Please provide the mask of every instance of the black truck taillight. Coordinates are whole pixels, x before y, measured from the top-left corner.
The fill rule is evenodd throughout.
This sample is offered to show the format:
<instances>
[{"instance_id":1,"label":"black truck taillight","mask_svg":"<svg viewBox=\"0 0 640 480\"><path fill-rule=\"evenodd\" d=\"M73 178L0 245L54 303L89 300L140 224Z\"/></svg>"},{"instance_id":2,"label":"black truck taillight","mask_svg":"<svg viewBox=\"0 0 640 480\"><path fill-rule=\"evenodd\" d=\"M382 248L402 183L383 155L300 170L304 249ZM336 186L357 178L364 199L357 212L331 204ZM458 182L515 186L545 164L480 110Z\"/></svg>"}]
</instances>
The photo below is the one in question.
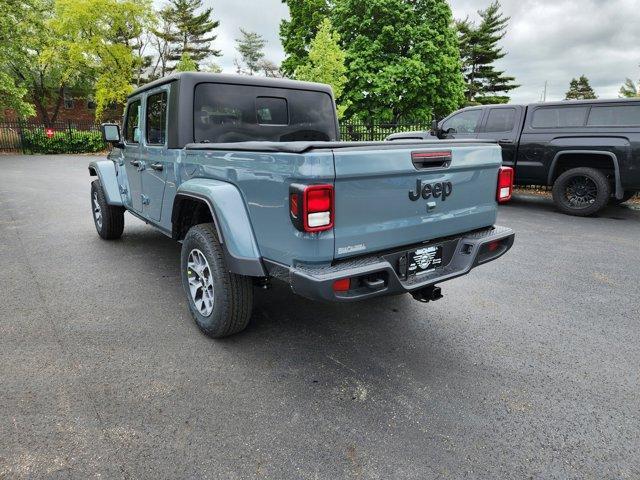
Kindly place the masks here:
<instances>
[{"instance_id":1,"label":"black truck taillight","mask_svg":"<svg viewBox=\"0 0 640 480\"><path fill-rule=\"evenodd\" d=\"M298 230L306 232L318 232L328 230L334 227L334 188L332 184L312 185L300 185L294 184L290 186L289 196L290 210L290 217L294 225Z\"/></svg>"},{"instance_id":2,"label":"black truck taillight","mask_svg":"<svg viewBox=\"0 0 640 480\"><path fill-rule=\"evenodd\" d=\"M509 167L500 167L498 178L498 182L496 196L496 200L500 203L504 203L510 200L512 195L513 186L514 178L514 173L513 168Z\"/></svg>"}]
</instances>

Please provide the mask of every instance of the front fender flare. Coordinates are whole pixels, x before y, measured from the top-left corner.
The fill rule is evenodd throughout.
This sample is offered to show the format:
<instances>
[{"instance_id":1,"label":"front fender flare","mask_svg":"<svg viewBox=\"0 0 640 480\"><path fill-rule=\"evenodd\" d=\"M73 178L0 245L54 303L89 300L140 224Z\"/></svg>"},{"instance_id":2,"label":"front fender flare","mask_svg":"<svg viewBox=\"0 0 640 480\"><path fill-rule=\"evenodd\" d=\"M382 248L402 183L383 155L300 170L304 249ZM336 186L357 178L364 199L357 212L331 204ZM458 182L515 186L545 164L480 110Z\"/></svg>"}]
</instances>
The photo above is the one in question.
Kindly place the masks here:
<instances>
[{"instance_id":1,"label":"front fender flare","mask_svg":"<svg viewBox=\"0 0 640 480\"><path fill-rule=\"evenodd\" d=\"M99 179L101 184L108 204L115 206L123 206L123 204L117 180L116 170L114 162L110 160L98 160L90 162L89 167L89 172L91 176L97 176Z\"/></svg>"},{"instance_id":2,"label":"front fender flare","mask_svg":"<svg viewBox=\"0 0 640 480\"><path fill-rule=\"evenodd\" d=\"M174 201L174 213L176 204L182 197L194 198L204 202L208 205L217 231L218 237L223 247L228 268L231 272L242 275L263 277L267 275L262 260L243 197L237 187L230 183L211 179L192 179L181 184L177 191Z\"/></svg>"}]
</instances>

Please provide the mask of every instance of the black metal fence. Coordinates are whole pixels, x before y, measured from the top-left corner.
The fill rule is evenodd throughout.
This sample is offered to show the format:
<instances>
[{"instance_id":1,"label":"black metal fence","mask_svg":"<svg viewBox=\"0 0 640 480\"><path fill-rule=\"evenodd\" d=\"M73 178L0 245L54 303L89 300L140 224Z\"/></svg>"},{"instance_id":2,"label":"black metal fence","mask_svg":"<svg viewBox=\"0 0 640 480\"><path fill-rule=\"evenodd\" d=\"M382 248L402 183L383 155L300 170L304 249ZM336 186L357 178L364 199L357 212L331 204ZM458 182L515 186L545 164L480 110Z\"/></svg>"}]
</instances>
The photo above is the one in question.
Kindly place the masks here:
<instances>
[{"instance_id":1,"label":"black metal fence","mask_svg":"<svg viewBox=\"0 0 640 480\"><path fill-rule=\"evenodd\" d=\"M102 141L99 124L91 122L65 121L47 125L35 122L0 122L0 152L35 153L76 153L99 152L107 149L107 145ZM341 138L345 141L383 141L389 134L408 131L424 131L429 129L430 125L426 123L369 123L354 121L343 121L340 125Z\"/></svg>"},{"instance_id":2,"label":"black metal fence","mask_svg":"<svg viewBox=\"0 0 640 480\"><path fill-rule=\"evenodd\" d=\"M391 134L396 133L410 131L425 131L431 129L430 124L426 123L410 123L406 122L398 123L369 123L354 121L344 121L340 123L341 140L346 141L381 141Z\"/></svg>"},{"instance_id":3,"label":"black metal fence","mask_svg":"<svg viewBox=\"0 0 640 480\"><path fill-rule=\"evenodd\" d=\"M12 122L0 122L0 152L37 153L80 153L95 152L106 150L107 146L102 139L100 125L93 122L69 121L57 122L47 125L43 123L24 121L16 121Z\"/></svg>"}]
</instances>

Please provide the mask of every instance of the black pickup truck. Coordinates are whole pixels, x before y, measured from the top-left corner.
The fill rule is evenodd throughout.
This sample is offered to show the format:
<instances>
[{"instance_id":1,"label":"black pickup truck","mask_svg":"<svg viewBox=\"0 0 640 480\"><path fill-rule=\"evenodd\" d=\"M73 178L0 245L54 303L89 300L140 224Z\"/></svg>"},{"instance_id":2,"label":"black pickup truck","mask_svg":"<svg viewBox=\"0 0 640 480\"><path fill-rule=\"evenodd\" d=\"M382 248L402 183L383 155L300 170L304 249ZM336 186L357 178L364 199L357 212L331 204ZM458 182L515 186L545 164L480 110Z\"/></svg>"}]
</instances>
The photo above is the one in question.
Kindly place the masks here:
<instances>
[{"instance_id":1,"label":"black pickup truck","mask_svg":"<svg viewBox=\"0 0 640 480\"><path fill-rule=\"evenodd\" d=\"M558 208L565 213L580 216L592 215L604 208L608 202L623 203L640 190L640 100L611 100L570 101L524 105L490 105L465 108L455 112L439 122L435 122L431 132L407 132L391 135L386 140L443 138L494 140L501 145L504 165L515 168L515 185L540 185L553 186L553 199Z\"/></svg>"}]
</instances>

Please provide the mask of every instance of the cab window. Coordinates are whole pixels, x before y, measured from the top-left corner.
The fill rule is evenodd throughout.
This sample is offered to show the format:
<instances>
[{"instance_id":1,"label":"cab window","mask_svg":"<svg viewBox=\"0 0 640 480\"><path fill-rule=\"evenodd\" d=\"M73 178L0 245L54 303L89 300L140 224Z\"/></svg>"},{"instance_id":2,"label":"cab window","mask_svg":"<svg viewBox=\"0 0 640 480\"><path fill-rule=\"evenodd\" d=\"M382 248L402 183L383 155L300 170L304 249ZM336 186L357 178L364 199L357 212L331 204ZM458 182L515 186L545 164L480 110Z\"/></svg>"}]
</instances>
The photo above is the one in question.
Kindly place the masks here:
<instances>
[{"instance_id":1,"label":"cab window","mask_svg":"<svg viewBox=\"0 0 640 480\"><path fill-rule=\"evenodd\" d=\"M127 113L125 123L125 139L127 143L139 143L140 137L140 110L141 102L139 99L130 103L127 109Z\"/></svg>"},{"instance_id":2,"label":"cab window","mask_svg":"<svg viewBox=\"0 0 640 480\"><path fill-rule=\"evenodd\" d=\"M513 108L494 108L490 109L486 124L485 131L486 133L508 132L512 131L515 125L516 110Z\"/></svg>"},{"instance_id":3,"label":"cab window","mask_svg":"<svg viewBox=\"0 0 640 480\"><path fill-rule=\"evenodd\" d=\"M146 142L150 145L164 145L166 136L166 123L167 101L167 93L164 91L151 95L149 95L147 99L146 110Z\"/></svg>"},{"instance_id":4,"label":"cab window","mask_svg":"<svg viewBox=\"0 0 640 480\"><path fill-rule=\"evenodd\" d=\"M338 138L336 127L334 106L331 96L324 92L243 85L234 85L202 83L195 86L194 97L194 142L204 142L221 143L251 141L332 141Z\"/></svg>"},{"instance_id":5,"label":"cab window","mask_svg":"<svg viewBox=\"0 0 640 480\"><path fill-rule=\"evenodd\" d=\"M453 116L447 120L442 125L442 130L446 131L452 128L454 129L456 133L463 134L467 134L476 133L478 129L478 124L482 115L482 110L478 109L474 110L464 111Z\"/></svg>"}]
</instances>

